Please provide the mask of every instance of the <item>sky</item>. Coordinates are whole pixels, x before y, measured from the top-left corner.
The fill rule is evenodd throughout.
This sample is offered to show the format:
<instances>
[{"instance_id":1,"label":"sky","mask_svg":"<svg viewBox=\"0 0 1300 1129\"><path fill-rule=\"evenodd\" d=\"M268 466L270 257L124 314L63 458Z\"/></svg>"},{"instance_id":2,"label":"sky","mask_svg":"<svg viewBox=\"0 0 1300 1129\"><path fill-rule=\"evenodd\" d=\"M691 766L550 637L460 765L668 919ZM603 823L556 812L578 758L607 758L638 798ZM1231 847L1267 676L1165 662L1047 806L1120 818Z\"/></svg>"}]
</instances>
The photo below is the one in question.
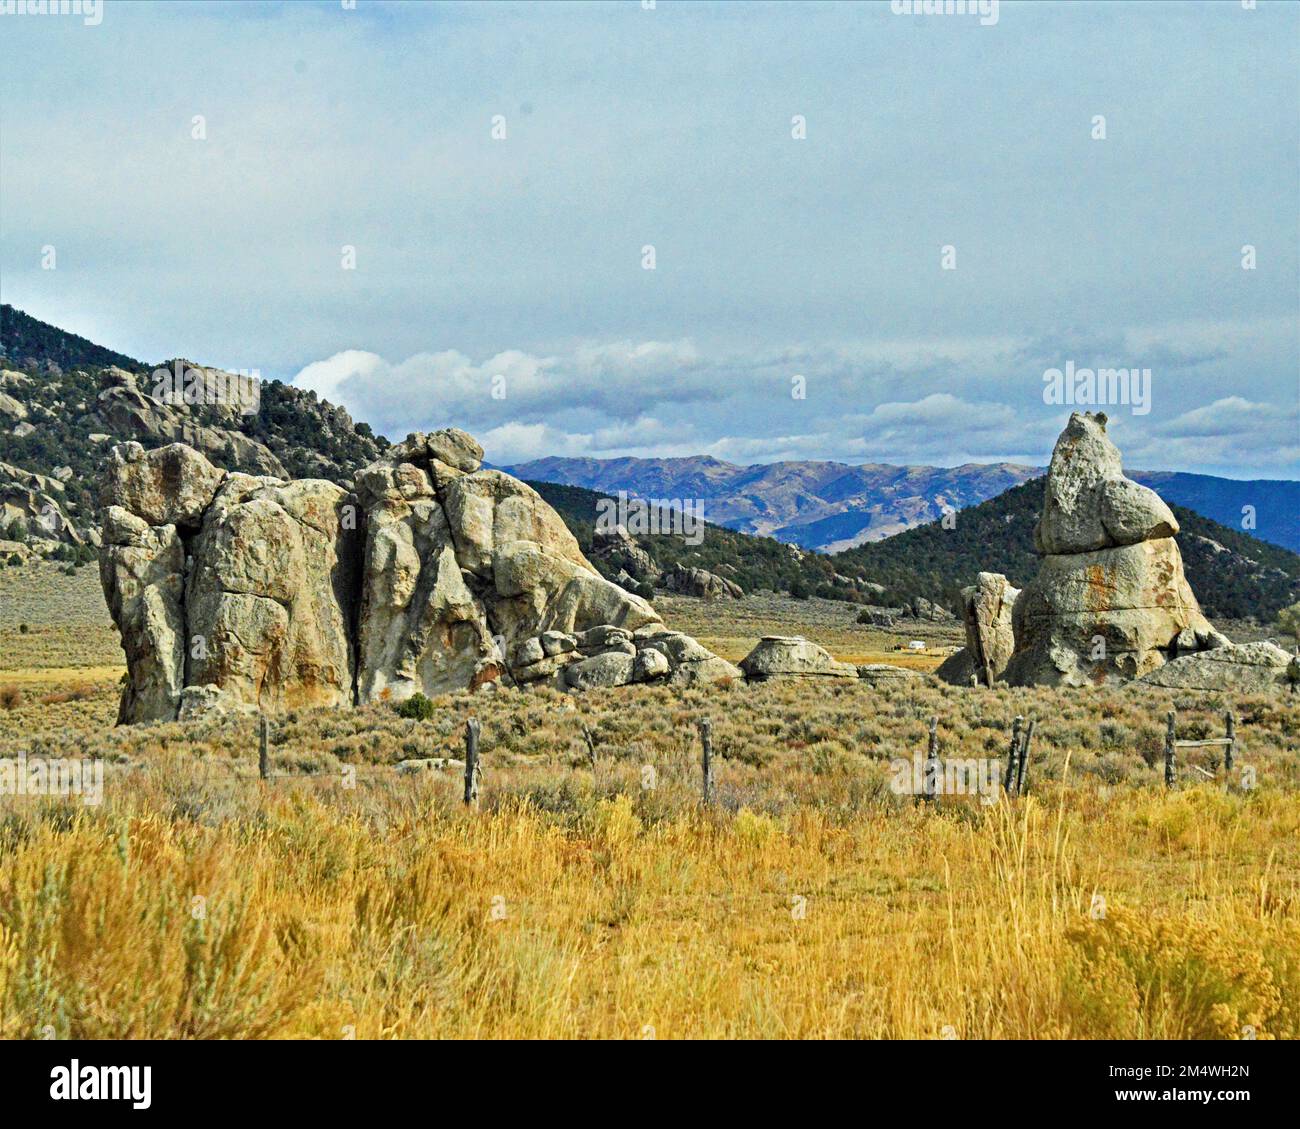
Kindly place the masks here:
<instances>
[{"instance_id":1,"label":"sky","mask_svg":"<svg viewBox=\"0 0 1300 1129\"><path fill-rule=\"evenodd\" d=\"M1147 401L1103 406L1128 466L1250 477L1300 478L1300 5L1280 3L1001 3L982 14L910 14L905 3L379 3L156 3L104 0L99 16L0 14L0 299L149 363L176 356L309 386L392 438L454 424L474 433L497 465L544 456L707 455L743 463L798 459L940 464L1005 461L1044 464L1071 405L1045 402L1045 372L1104 368L1150 370Z\"/></svg>"}]
</instances>

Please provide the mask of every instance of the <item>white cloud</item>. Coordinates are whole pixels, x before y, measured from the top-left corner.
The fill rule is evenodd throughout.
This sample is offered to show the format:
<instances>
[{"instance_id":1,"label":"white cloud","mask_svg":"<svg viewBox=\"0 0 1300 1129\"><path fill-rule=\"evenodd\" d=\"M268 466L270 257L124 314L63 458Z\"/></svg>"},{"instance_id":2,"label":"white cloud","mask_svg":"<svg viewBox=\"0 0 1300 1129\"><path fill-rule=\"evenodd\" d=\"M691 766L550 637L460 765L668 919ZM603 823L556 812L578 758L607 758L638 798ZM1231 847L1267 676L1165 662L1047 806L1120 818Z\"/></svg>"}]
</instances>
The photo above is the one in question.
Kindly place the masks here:
<instances>
[{"instance_id":1,"label":"white cloud","mask_svg":"<svg viewBox=\"0 0 1300 1129\"><path fill-rule=\"evenodd\" d=\"M1057 338L871 342L742 351L702 347L693 341L582 340L544 354L509 348L479 361L457 349L421 352L394 363L372 352L350 349L304 367L294 382L338 402L391 437L453 424L479 435L492 462L509 464L551 455L664 457L704 454L739 463L808 459L952 465L975 460L1044 464L1070 410L1042 402L1042 364L1075 356L1081 362L1127 356L1125 336L1109 340L1066 332ZM1295 406L1220 394L1222 380L1199 375L1227 350L1245 348L1249 337L1220 326L1187 333L1185 348L1174 331L1134 330L1146 343L1146 357L1162 357L1153 410L1147 417L1112 408L1113 432L1129 464L1147 469L1209 470L1281 477L1294 475L1297 424ZM807 399L791 397L791 376L806 377Z\"/></svg>"}]
</instances>

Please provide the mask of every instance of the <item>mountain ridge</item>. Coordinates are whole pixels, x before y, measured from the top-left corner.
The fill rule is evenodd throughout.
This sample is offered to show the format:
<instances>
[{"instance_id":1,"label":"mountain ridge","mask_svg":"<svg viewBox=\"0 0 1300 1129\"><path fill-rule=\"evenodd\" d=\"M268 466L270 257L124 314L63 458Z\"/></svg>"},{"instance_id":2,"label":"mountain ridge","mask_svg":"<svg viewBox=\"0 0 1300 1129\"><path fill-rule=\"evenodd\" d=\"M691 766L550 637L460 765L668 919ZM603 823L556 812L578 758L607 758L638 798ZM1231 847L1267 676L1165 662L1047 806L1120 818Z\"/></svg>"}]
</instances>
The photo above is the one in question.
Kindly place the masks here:
<instances>
[{"instance_id":1,"label":"mountain ridge","mask_svg":"<svg viewBox=\"0 0 1300 1129\"><path fill-rule=\"evenodd\" d=\"M525 480L546 481L612 494L622 490L634 497L664 499L688 497L702 501L707 518L716 524L833 554L883 539L985 501L1043 474L1046 468L1014 463L966 463L956 467L805 460L741 465L706 456L593 458L553 456L499 467ZM1176 471L1128 471L1129 477L1160 492L1168 501L1191 508L1227 528L1240 528L1247 505L1257 526L1246 530L1258 539L1300 552L1300 481L1260 479L1240 480Z\"/></svg>"},{"instance_id":2,"label":"mountain ridge","mask_svg":"<svg viewBox=\"0 0 1300 1129\"><path fill-rule=\"evenodd\" d=\"M866 603L905 602L917 597L950 603L979 570L1001 571L1020 583L1036 568L1031 535L1042 479L1029 478L972 505L964 499L1035 469L1007 463L945 468L788 462L742 467L705 455L696 459L542 460L503 469L530 482L563 516L586 549L598 499L614 495L519 472L540 462L551 473L577 461L594 474L622 474L651 465L653 496L688 498L711 491L715 499L739 481L753 519L769 522L786 537L736 530L706 506L704 542L696 547L666 534L640 539L662 567L711 570L751 591L763 589ZM253 469L268 459L292 477L324 477L347 485L357 469L386 449L389 442L315 394L274 381L262 382L258 411L245 417L225 406L163 404L146 394L151 367L2 305L0 316L0 416L0 541L18 513L37 535L75 549L81 560L95 531L97 500L92 491L108 442L136 438L148 447L174 441L177 426L220 447L209 456L224 469ZM1221 480L1174 471L1132 477L1160 483L1184 526L1180 539L1192 584L1213 614L1270 616L1300 593L1300 556L1177 505L1177 490L1213 490ZM878 531L890 522L911 528L832 556L791 542L790 528L819 531L840 521L849 529L864 516L848 505L828 514L826 510L853 500L871 475L881 483L870 518ZM957 512L955 530L936 520L947 505ZM1265 515L1280 504L1256 489ZM63 521L80 524L88 537L66 533ZM787 490L774 499L763 492L774 484ZM796 489L816 489L816 496L800 497Z\"/></svg>"}]
</instances>

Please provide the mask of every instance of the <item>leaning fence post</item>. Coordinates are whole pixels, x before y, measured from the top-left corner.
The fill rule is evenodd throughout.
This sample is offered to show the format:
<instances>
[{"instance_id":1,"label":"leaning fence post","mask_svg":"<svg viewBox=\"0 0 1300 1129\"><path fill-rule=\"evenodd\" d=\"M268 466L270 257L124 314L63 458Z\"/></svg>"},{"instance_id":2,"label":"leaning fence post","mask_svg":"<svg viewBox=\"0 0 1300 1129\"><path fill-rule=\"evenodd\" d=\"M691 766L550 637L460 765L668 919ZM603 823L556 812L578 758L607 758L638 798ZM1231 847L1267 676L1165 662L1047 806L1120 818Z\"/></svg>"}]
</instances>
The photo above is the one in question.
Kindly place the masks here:
<instances>
[{"instance_id":1,"label":"leaning fence post","mask_svg":"<svg viewBox=\"0 0 1300 1129\"><path fill-rule=\"evenodd\" d=\"M467 806L478 807L480 774L479 765L479 741L481 728L479 720L472 718L466 721L465 738L465 767L464 802Z\"/></svg>"},{"instance_id":2,"label":"leaning fence post","mask_svg":"<svg viewBox=\"0 0 1300 1129\"><path fill-rule=\"evenodd\" d=\"M1167 725L1164 754L1165 785L1172 788L1176 779L1175 764L1176 712L1172 710L1167 713Z\"/></svg>"},{"instance_id":3,"label":"leaning fence post","mask_svg":"<svg viewBox=\"0 0 1300 1129\"><path fill-rule=\"evenodd\" d=\"M928 741L923 790L924 801L932 804L938 791L938 776L940 770L938 756L937 716L932 716L929 722L928 731Z\"/></svg>"},{"instance_id":4,"label":"leaning fence post","mask_svg":"<svg viewBox=\"0 0 1300 1129\"><path fill-rule=\"evenodd\" d=\"M702 797L704 805L710 805L712 796L711 734L712 724L711 719L705 718L699 722L699 730L702 746L701 764L702 772Z\"/></svg>"},{"instance_id":5,"label":"leaning fence post","mask_svg":"<svg viewBox=\"0 0 1300 1129\"><path fill-rule=\"evenodd\" d=\"M1235 745L1235 718L1233 711L1225 711L1225 722L1227 743L1225 757L1225 770L1230 773L1234 767Z\"/></svg>"},{"instance_id":6,"label":"leaning fence post","mask_svg":"<svg viewBox=\"0 0 1300 1129\"><path fill-rule=\"evenodd\" d=\"M259 718L259 775L262 780L270 779L268 748L268 720L264 715Z\"/></svg>"},{"instance_id":7,"label":"leaning fence post","mask_svg":"<svg viewBox=\"0 0 1300 1129\"><path fill-rule=\"evenodd\" d=\"M1036 719L1031 719L1026 730L1021 744L1018 762L1016 785L1016 795L1023 795L1027 782L1027 769L1030 747L1036 724Z\"/></svg>"},{"instance_id":8,"label":"leaning fence post","mask_svg":"<svg viewBox=\"0 0 1300 1129\"><path fill-rule=\"evenodd\" d=\"M1022 715L1018 715L1013 719L1011 740L1008 755L1007 767L1004 776L1004 792L1010 792L1017 764L1020 740L1020 734L1024 719Z\"/></svg>"}]
</instances>

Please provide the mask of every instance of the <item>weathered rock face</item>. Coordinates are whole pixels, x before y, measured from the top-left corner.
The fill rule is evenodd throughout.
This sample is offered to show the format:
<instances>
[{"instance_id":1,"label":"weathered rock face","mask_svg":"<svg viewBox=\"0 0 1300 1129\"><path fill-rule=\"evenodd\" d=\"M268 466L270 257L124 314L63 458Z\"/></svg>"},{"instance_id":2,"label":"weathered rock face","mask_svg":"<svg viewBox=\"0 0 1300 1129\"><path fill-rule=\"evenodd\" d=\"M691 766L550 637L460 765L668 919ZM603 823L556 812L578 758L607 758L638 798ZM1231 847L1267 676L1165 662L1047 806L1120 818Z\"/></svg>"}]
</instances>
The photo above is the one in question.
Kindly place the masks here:
<instances>
[{"instance_id":1,"label":"weathered rock face","mask_svg":"<svg viewBox=\"0 0 1300 1129\"><path fill-rule=\"evenodd\" d=\"M1044 510L1034 536L1043 559L1039 574L1015 602L1012 615L1015 649L1004 671L1005 680L1016 685L1081 685L1133 680L1161 667L1170 657L1223 645L1226 641L1205 619L1185 578L1176 541L1177 521L1155 493L1123 477L1119 453L1106 435L1104 414L1074 413L1055 447L1048 474Z\"/></svg>"},{"instance_id":2,"label":"weathered rock face","mask_svg":"<svg viewBox=\"0 0 1300 1129\"><path fill-rule=\"evenodd\" d=\"M936 672L939 677L954 684L968 685L973 672L982 684L991 685L1002 675L1015 649L1012 609L1021 594L1002 574L982 572L977 576L977 584L962 589L962 615L966 639L965 650L950 656Z\"/></svg>"},{"instance_id":3,"label":"weathered rock face","mask_svg":"<svg viewBox=\"0 0 1300 1129\"><path fill-rule=\"evenodd\" d=\"M183 609L185 550L175 525L153 526L119 506L109 506L105 514L99 558L101 581L112 617L119 628L130 674L119 705L119 723L177 716L185 671L185 630Z\"/></svg>"},{"instance_id":4,"label":"weathered rock face","mask_svg":"<svg viewBox=\"0 0 1300 1129\"><path fill-rule=\"evenodd\" d=\"M190 448L177 444L147 452L130 442L112 450L100 496L105 512L100 560L101 579L113 618L122 634L129 675L118 718L123 722L173 718L215 708L277 710L302 706L351 703L355 663L347 616L359 558L354 506L340 487L317 480L291 481L220 472Z\"/></svg>"},{"instance_id":5,"label":"weathered rock face","mask_svg":"<svg viewBox=\"0 0 1300 1129\"><path fill-rule=\"evenodd\" d=\"M1073 554L1171 537L1178 532L1178 524L1172 513L1155 492L1123 477L1120 452L1106 435L1107 417L1102 413L1073 413L1054 448L1047 480L1043 512L1035 530L1035 547L1042 555Z\"/></svg>"},{"instance_id":6,"label":"weathered rock face","mask_svg":"<svg viewBox=\"0 0 1300 1129\"><path fill-rule=\"evenodd\" d=\"M189 646L186 685L207 688L192 704L183 694L181 716L218 706L278 712L290 708L352 705L355 667L349 619L360 545L348 495L337 485L317 480L286 482L236 473L227 476L204 515L200 532L190 545L194 565L186 586L186 612Z\"/></svg>"},{"instance_id":7,"label":"weathered rock face","mask_svg":"<svg viewBox=\"0 0 1300 1129\"><path fill-rule=\"evenodd\" d=\"M835 660L825 649L801 636L772 636L763 636L758 644L739 665L748 677L757 680L779 677L825 677L858 678L858 671L855 666Z\"/></svg>"},{"instance_id":8,"label":"weathered rock face","mask_svg":"<svg viewBox=\"0 0 1300 1129\"><path fill-rule=\"evenodd\" d=\"M357 474L355 495L327 482L221 472L191 448L178 444L146 452L135 442L113 449L101 494L105 514L100 576L127 655L129 676L119 716L124 722L181 717L217 710L344 706L502 683L580 689L662 680L685 685L739 676L739 671L687 637L667 630L650 604L596 574L561 519L529 486L500 472L479 469L483 451L465 432L451 430L414 436Z\"/></svg>"}]
</instances>

